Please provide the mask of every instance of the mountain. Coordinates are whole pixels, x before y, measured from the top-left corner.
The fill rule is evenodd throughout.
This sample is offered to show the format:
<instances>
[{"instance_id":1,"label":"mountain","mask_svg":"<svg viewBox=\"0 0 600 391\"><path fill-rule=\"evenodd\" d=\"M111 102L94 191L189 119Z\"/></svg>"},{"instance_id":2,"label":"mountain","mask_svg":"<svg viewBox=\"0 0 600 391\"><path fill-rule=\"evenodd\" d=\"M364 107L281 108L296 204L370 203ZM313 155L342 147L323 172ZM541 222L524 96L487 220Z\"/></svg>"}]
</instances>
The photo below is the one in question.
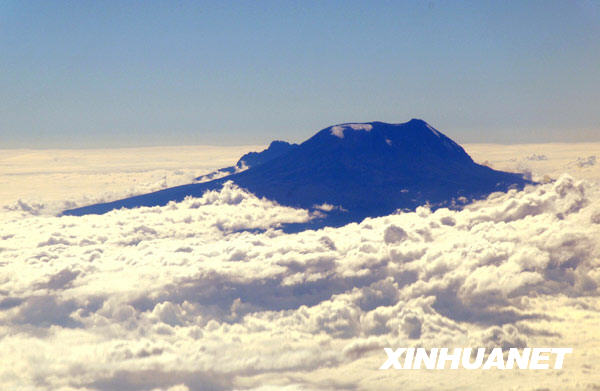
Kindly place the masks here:
<instances>
[{"instance_id":1,"label":"mountain","mask_svg":"<svg viewBox=\"0 0 600 391\"><path fill-rule=\"evenodd\" d=\"M241 167L245 166L249 168L254 167L267 162L279 156L289 152L297 148L299 144L292 144L284 141L276 140L269 145L269 147L261 152L250 152L244 155L240 158L236 164L237 167Z\"/></svg>"},{"instance_id":2,"label":"mountain","mask_svg":"<svg viewBox=\"0 0 600 391\"><path fill-rule=\"evenodd\" d=\"M270 144L268 148L260 152L250 152L242 156L234 166L226 167L205 175L196 178L196 181L202 182L206 182L232 174L237 173L264 163L278 156L288 152L298 147L298 145L279 140L275 140Z\"/></svg>"},{"instance_id":3,"label":"mountain","mask_svg":"<svg viewBox=\"0 0 600 391\"><path fill-rule=\"evenodd\" d=\"M229 180L259 196L274 200L283 205L326 210L326 217L300 227L336 226L370 217L386 215L398 210L414 210L417 206L428 204L435 208L443 206L454 207L497 191L505 191L512 187L521 188L529 182L519 174L498 171L475 163L462 147L422 120L414 119L401 125L379 122L339 124L323 129L300 145L274 144L273 153L266 153L269 149L260 153L245 155L252 168L210 181L175 187L156 192L107 203L64 211L68 215L101 214L116 208L163 205L172 200L179 201L188 196L201 196L204 191L219 188L224 182ZM281 149L286 149L281 153L274 153Z\"/></svg>"}]
</instances>

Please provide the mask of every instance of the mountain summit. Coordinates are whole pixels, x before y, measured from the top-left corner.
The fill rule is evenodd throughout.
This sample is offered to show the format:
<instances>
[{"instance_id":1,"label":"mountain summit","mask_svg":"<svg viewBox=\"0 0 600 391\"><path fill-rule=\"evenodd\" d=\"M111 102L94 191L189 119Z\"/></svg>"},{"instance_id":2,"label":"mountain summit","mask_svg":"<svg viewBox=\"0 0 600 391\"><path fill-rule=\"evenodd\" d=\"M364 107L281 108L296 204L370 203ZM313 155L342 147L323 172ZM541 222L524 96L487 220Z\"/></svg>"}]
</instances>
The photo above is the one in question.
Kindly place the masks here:
<instances>
[{"instance_id":1,"label":"mountain summit","mask_svg":"<svg viewBox=\"0 0 600 391\"><path fill-rule=\"evenodd\" d=\"M232 173L218 179L171 188L156 192L112 202L65 211L67 215L101 214L116 208L163 205L172 200L179 201L189 195L200 196L206 190L220 188L223 183L230 180L260 197L265 197L284 205L313 209L325 204L329 205L326 217L310 226L337 225L392 213L397 210L411 210L426 203L434 207L453 207L498 191L505 191L512 187L520 188L529 182L518 174L499 171L475 163L462 147L422 120L414 119L402 124L391 124L380 122L338 124L324 129L299 145L277 142L261 153L248 154L252 161L250 168Z\"/></svg>"}]
</instances>

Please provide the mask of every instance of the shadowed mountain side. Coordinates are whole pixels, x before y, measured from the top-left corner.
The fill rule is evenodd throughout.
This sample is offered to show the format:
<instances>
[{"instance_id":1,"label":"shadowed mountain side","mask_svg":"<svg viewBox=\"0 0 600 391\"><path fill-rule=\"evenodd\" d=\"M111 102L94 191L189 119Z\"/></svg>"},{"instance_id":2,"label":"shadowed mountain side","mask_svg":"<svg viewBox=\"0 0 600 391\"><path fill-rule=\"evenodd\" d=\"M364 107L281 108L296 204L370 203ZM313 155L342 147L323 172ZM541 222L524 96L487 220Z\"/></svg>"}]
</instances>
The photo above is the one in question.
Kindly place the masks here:
<instances>
[{"instance_id":1,"label":"shadowed mountain side","mask_svg":"<svg viewBox=\"0 0 600 391\"><path fill-rule=\"evenodd\" d=\"M244 171L208 182L181 186L117 201L65 211L64 214L75 215L106 213L114 208L164 205L170 201L180 201L189 195L198 197L207 190L220 188L224 182L230 180L260 197L271 199L283 205L313 209L327 203L326 217L289 228L295 230L325 226L337 226L371 217L386 215L400 209L411 210L421 205L457 207L464 203L496 191L505 191L512 187L520 188L529 182L517 174L498 171L476 164L460 146L422 120L412 120L403 124L389 124L378 122L337 125L323 129L302 144Z\"/></svg>"},{"instance_id":2,"label":"shadowed mountain side","mask_svg":"<svg viewBox=\"0 0 600 391\"><path fill-rule=\"evenodd\" d=\"M284 141L276 140L270 143L268 148L260 152L250 152L242 156L234 166L229 166L199 177L195 178L198 181L205 182L243 171L245 170L267 162L273 159L298 147L298 144L292 144Z\"/></svg>"}]
</instances>

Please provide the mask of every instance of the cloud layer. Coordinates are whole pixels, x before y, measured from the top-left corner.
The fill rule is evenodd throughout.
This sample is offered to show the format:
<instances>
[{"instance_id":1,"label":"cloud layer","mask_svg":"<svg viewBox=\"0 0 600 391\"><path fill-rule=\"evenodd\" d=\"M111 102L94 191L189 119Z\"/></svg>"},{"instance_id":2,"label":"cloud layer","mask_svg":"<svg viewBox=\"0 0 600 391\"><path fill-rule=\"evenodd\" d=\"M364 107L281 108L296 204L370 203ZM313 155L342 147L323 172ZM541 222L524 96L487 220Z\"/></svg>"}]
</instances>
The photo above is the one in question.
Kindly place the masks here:
<instances>
[{"instance_id":1,"label":"cloud layer","mask_svg":"<svg viewBox=\"0 0 600 391\"><path fill-rule=\"evenodd\" d=\"M204 146L157 147L77 150L0 150L0 208L4 205L29 208L33 212L40 214L54 214L65 209L100 202L107 202L133 195L145 193L192 182L198 175L207 174L219 168L230 165L249 150L263 150L261 146L224 147Z\"/></svg>"},{"instance_id":2,"label":"cloud layer","mask_svg":"<svg viewBox=\"0 0 600 391\"><path fill-rule=\"evenodd\" d=\"M600 386L597 363L600 358L599 314L600 254L600 193L596 185L564 175L553 182L516 192L498 193L461 211L419 209L415 211L366 220L362 223L295 234L282 233L281 224L320 218L303 210L279 206L228 184L221 191L161 207L114 211L102 216L60 217L32 213L21 206L2 211L0 231L0 383L3 389L36 390L303 390L490 389L593 389ZM417 371L410 374L377 371L385 359L383 346L474 347L572 346L575 351L562 372L489 372Z\"/></svg>"}]
</instances>

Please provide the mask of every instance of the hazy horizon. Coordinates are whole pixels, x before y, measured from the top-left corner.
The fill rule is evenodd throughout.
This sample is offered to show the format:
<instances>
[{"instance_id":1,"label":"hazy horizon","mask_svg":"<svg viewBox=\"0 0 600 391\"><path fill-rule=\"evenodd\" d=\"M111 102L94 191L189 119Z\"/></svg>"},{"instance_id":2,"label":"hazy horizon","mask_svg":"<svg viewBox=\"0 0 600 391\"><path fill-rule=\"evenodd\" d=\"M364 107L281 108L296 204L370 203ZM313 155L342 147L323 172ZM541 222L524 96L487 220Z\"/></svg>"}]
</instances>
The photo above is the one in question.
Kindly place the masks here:
<instances>
[{"instance_id":1,"label":"hazy horizon","mask_svg":"<svg viewBox=\"0 0 600 391\"><path fill-rule=\"evenodd\" d=\"M217 142L211 143L180 143L176 142L170 143L166 140L154 143L143 142L120 143L95 145L82 144L50 145L42 146L38 145L26 146L13 146L0 144L0 150L10 151L25 150L40 151L59 150L112 150L123 149L174 148L203 147L226 148L240 148L249 147L248 151L259 151L260 148L266 148L273 141L284 141L299 144L305 141L327 126L320 128L303 138L286 138L274 136L263 143L221 143ZM469 145L491 145L511 147L512 146L535 145L590 145L600 143L600 138L587 140L568 140L536 141L534 140L519 142L484 141L464 142L439 129L446 135L462 146ZM342 124L340 123L330 125Z\"/></svg>"}]
</instances>

